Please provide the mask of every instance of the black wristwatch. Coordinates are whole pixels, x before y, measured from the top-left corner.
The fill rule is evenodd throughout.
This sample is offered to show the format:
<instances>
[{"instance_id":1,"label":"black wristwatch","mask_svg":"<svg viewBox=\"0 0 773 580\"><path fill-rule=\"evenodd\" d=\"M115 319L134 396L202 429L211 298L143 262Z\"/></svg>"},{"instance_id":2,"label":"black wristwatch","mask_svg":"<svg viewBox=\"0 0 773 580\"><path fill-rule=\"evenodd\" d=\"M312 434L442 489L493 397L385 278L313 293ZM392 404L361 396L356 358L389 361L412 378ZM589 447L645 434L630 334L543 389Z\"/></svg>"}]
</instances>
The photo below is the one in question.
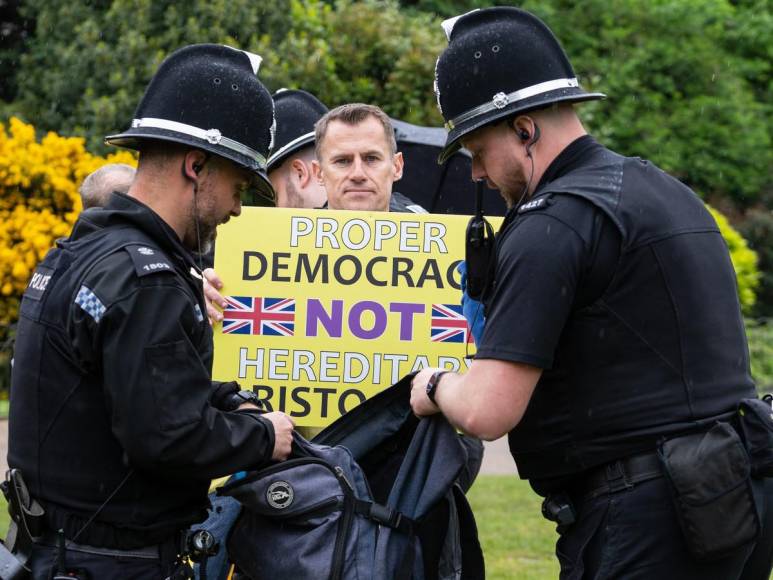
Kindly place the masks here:
<instances>
[{"instance_id":1,"label":"black wristwatch","mask_svg":"<svg viewBox=\"0 0 773 580\"><path fill-rule=\"evenodd\" d=\"M443 375L448 373L450 371L444 370L438 370L433 373L430 378L426 386L426 393L431 402L437 406L435 395L440 379Z\"/></svg>"}]
</instances>

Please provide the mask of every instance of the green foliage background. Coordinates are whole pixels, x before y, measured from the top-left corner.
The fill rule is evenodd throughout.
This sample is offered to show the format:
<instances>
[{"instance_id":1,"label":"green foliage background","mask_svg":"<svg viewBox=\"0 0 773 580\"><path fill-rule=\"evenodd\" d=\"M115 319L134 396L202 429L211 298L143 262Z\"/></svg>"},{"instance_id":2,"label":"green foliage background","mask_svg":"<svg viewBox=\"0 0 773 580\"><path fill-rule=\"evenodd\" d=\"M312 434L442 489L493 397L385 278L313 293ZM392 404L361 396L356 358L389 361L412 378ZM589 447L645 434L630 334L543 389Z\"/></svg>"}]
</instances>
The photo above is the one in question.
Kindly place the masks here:
<instances>
[{"instance_id":1,"label":"green foliage background","mask_svg":"<svg viewBox=\"0 0 773 580\"><path fill-rule=\"evenodd\" d=\"M260 53L266 59L261 75L270 88L301 87L312 91L330 106L357 100L379 103L392 116L420 124L437 125L440 121L431 90L435 59L446 43L439 25L442 16L460 13L484 3L440 0L399 3L379 0L323 2L319 0L280 0L269 4L239 0L195 0L185 5L169 0L27 0L19 4L17 20L31 30L11 81L16 98L5 114L16 113L43 130L88 136L91 148L101 153L103 135L126 128L143 88L162 58L177 47L194 42L223 42ZM609 101L582 106L583 116L590 130L613 149L649 158L708 197L726 197L737 207L746 208L772 195L773 143L771 139L771 63L773 59L773 20L769 0L526 0L520 5L542 16L561 39L585 88L608 93Z\"/></svg>"}]
</instances>

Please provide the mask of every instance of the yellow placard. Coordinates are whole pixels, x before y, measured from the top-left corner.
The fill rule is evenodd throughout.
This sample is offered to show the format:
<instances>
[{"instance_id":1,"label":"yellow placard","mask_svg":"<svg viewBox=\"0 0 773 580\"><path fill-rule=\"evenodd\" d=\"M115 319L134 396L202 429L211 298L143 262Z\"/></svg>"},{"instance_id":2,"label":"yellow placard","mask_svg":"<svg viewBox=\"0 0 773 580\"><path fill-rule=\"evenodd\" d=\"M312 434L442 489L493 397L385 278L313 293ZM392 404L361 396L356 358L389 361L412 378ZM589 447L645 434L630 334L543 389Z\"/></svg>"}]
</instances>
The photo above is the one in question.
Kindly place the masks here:
<instances>
[{"instance_id":1,"label":"yellow placard","mask_svg":"<svg viewBox=\"0 0 773 580\"><path fill-rule=\"evenodd\" d=\"M455 267L464 257L464 234L469 217L448 215L306 210L271 208L244 208L241 216L218 229L215 268L224 283L222 293L230 303L224 312L224 321L214 327L215 342L214 379L238 381L267 401L270 409L287 412L300 426L323 426L412 371L432 365L457 370L467 367L475 348L460 307L460 276Z\"/></svg>"}]
</instances>

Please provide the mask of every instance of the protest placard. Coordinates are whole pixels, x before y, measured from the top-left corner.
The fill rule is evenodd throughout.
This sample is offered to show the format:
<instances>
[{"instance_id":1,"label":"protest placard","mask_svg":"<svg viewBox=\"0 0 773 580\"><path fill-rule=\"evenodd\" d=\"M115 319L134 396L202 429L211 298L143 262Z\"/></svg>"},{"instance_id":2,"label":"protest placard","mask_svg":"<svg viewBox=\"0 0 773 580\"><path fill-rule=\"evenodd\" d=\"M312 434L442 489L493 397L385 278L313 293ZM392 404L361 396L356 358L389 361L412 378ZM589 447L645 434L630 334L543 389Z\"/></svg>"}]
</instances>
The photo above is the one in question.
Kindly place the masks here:
<instances>
[{"instance_id":1,"label":"protest placard","mask_svg":"<svg viewBox=\"0 0 773 580\"><path fill-rule=\"evenodd\" d=\"M460 306L460 276L456 267L463 258L467 216L284 209L244 208L242 216L219 229L215 267L225 284L222 291L228 302L223 323L215 325L214 379L236 380L266 400L270 409L286 411L301 426L323 426L408 373L429 366L463 369L476 349Z\"/></svg>"}]
</instances>

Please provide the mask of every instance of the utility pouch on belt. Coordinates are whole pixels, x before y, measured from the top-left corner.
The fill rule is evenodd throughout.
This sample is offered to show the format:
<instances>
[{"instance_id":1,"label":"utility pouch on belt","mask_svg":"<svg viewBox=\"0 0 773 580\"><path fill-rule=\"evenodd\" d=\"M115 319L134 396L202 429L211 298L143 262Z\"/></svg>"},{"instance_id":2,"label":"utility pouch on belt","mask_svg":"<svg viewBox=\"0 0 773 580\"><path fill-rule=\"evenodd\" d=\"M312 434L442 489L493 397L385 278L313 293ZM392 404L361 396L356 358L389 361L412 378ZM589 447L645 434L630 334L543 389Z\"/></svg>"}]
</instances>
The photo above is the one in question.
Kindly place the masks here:
<instances>
[{"instance_id":1,"label":"utility pouch on belt","mask_svg":"<svg viewBox=\"0 0 773 580\"><path fill-rule=\"evenodd\" d=\"M750 398L741 400L738 406L738 427L747 449L751 464L751 473L753 477L773 477L773 397L769 394L760 399L754 399Z\"/></svg>"},{"instance_id":2,"label":"utility pouch on belt","mask_svg":"<svg viewBox=\"0 0 773 580\"><path fill-rule=\"evenodd\" d=\"M719 422L706 432L680 436L663 441L659 446L659 455L672 490L672 495L685 539L692 554L699 560L711 560L723 557L756 540L760 532L760 524L751 486L749 457L737 432L729 423Z\"/></svg>"}]
</instances>

